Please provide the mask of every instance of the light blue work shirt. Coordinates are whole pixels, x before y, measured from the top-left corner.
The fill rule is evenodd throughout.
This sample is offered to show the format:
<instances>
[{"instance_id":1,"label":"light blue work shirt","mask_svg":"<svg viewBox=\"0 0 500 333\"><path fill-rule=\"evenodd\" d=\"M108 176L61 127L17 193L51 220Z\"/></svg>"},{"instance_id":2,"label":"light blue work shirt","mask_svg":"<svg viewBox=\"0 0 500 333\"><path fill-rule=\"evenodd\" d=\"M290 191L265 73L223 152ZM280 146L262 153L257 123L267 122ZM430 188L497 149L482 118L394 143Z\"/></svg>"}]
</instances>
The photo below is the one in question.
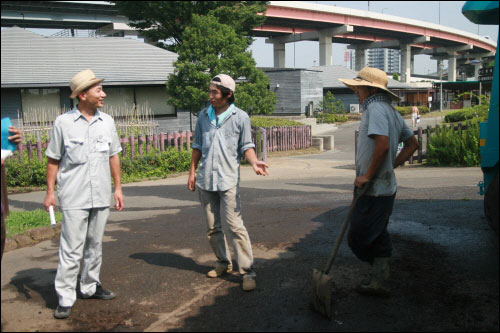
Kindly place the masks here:
<instances>
[{"instance_id":1,"label":"light blue work shirt","mask_svg":"<svg viewBox=\"0 0 500 333\"><path fill-rule=\"evenodd\" d=\"M356 176L361 176L367 174L372 159L375 146L375 140L374 135L380 135L387 136L389 140L390 148L384 161L372 180L372 185L366 194L372 196L390 196L396 193L397 185L393 168L393 164L397 155L398 144L407 140L414 134L408 127L399 113L392 107L390 97L385 94L378 94L368 97L363 103L363 112L358 139L356 162Z\"/></svg>"},{"instance_id":2,"label":"light blue work shirt","mask_svg":"<svg viewBox=\"0 0 500 333\"><path fill-rule=\"evenodd\" d=\"M111 192L111 175L109 158L122 151L113 118L108 115L97 110L90 122L81 114L77 107L56 118L49 144L46 151L46 156L59 161L59 167L57 177L57 188L60 205L62 210L101 208L110 206Z\"/></svg>"},{"instance_id":3,"label":"light blue work shirt","mask_svg":"<svg viewBox=\"0 0 500 333\"><path fill-rule=\"evenodd\" d=\"M198 169L196 185L200 188L207 191L225 191L230 189L239 184L240 174L240 161L245 151L255 147L252 141L250 119L246 112L234 106L222 123L221 121L218 128L212 123L208 113L208 108L201 111L197 120L192 148L200 151L202 155Z\"/></svg>"}]
</instances>

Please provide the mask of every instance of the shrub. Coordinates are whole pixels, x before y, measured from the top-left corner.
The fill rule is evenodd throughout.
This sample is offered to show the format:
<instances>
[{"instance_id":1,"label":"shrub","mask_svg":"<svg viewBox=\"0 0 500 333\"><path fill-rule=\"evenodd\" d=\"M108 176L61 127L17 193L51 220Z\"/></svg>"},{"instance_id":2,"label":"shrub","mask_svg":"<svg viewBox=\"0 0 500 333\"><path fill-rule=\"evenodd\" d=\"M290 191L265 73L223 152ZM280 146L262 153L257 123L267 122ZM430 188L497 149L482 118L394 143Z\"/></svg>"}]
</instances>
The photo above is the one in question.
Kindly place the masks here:
<instances>
[{"instance_id":1,"label":"shrub","mask_svg":"<svg viewBox=\"0 0 500 333\"><path fill-rule=\"evenodd\" d=\"M122 183L127 183L150 178L164 178L166 175L178 172L188 171L190 167L191 155L191 151L187 150L179 151L172 147L171 147L160 153L153 151L135 159L131 160L128 152L128 158L123 158L121 162L122 172Z\"/></svg>"},{"instance_id":2,"label":"shrub","mask_svg":"<svg viewBox=\"0 0 500 333\"><path fill-rule=\"evenodd\" d=\"M346 114L345 109L344 103L340 100L336 99L333 94L329 91L328 91L326 95L325 95L316 110L317 111L325 113Z\"/></svg>"},{"instance_id":3,"label":"shrub","mask_svg":"<svg viewBox=\"0 0 500 333\"><path fill-rule=\"evenodd\" d=\"M448 113L445 117L445 122L450 123L464 121L475 118L477 118L481 121L485 121L488 117L489 105L487 104L477 105L472 107L466 108Z\"/></svg>"},{"instance_id":4,"label":"shrub","mask_svg":"<svg viewBox=\"0 0 500 333\"><path fill-rule=\"evenodd\" d=\"M411 113L412 106L408 106L402 107L397 106L395 107L394 107L396 111L398 111L402 116L407 115ZM422 114L429 113L430 111L428 107L424 106L418 106L419 113Z\"/></svg>"},{"instance_id":5,"label":"shrub","mask_svg":"<svg viewBox=\"0 0 500 333\"><path fill-rule=\"evenodd\" d=\"M448 127L440 128L430 136L427 154L427 164L437 166L464 166L471 167L480 165L479 138L479 121L468 122L468 128L465 130L454 130Z\"/></svg>"},{"instance_id":6,"label":"shrub","mask_svg":"<svg viewBox=\"0 0 500 333\"><path fill-rule=\"evenodd\" d=\"M165 175L189 170L191 157L191 151L187 150L179 151L172 147L166 149L163 153L159 153L154 149L149 153L131 160L130 155L130 146L127 147L127 155L124 159L120 154L121 161L122 183L126 183L154 177L165 177ZM38 158L28 159L25 151L26 156L20 161L16 158L11 158L6 161L6 173L7 185L10 187L46 187L46 175L47 159L43 151L44 160L41 163ZM136 143L136 152L138 151Z\"/></svg>"},{"instance_id":7,"label":"shrub","mask_svg":"<svg viewBox=\"0 0 500 333\"><path fill-rule=\"evenodd\" d=\"M46 173L47 159L44 155L42 162L39 161L37 157L30 159L27 156L27 152L24 152L25 156L21 161L16 157L7 159L5 163L6 165L6 179L8 187L46 187Z\"/></svg>"},{"instance_id":8,"label":"shrub","mask_svg":"<svg viewBox=\"0 0 500 333\"><path fill-rule=\"evenodd\" d=\"M317 115L317 122L320 123L327 123L344 122L348 121L348 117L345 115L339 115L328 113L321 113Z\"/></svg>"},{"instance_id":9,"label":"shrub","mask_svg":"<svg viewBox=\"0 0 500 333\"><path fill-rule=\"evenodd\" d=\"M284 119L273 117L261 117L253 116L251 117L250 118L252 127L265 127L263 128L271 127L292 126L304 126L304 124L296 121Z\"/></svg>"}]
</instances>

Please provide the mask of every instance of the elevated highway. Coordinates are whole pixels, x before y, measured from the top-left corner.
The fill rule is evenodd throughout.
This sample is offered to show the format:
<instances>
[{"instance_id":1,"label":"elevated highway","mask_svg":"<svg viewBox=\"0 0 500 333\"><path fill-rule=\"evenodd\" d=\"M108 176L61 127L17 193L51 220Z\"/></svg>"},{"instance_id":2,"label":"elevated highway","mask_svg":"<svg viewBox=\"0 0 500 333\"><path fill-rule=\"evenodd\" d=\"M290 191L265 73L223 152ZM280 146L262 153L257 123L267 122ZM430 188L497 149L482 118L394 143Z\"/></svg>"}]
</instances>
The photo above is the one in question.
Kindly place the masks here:
<instances>
[{"instance_id":1,"label":"elevated highway","mask_svg":"<svg viewBox=\"0 0 500 333\"><path fill-rule=\"evenodd\" d=\"M264 25L254 29L254 37L266 37L266 43L273 44L274 54L274 67L285 67L285 44L304 40L320 42L319 61L321 66L332 65L332 43L347 44L349 49L355 50L356 58L356 71L365 66L365 50L375 48L389 48L401 50L401 74L404 82L410 82L413 57L420 54L428 55L438 61L438 69L443 60L449 60L448 75L449 81L456 81L456 70L459 64L469 60L475 60L494 56L496 49L496 43L483 37L437 24L371 12L305 2L289 1L271 1L265 14L266 20ZM2 1L2 27L17 25L22 27L41 28L82 29L98 30L104 33L138 34L127 25L127 18L119 15L113 4L103 1Z\"/></svg>"}]
</instances>

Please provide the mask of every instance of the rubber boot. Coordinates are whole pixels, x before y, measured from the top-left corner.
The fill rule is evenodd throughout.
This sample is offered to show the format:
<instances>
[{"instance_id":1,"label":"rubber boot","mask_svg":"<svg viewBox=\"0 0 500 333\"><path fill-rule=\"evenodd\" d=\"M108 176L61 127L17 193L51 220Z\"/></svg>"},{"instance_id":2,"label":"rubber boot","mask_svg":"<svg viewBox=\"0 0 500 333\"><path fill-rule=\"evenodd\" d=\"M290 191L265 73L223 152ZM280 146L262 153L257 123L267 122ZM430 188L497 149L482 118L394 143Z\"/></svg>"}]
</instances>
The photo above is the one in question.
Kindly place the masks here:
<instances>
[{"instance_id":1,"label":"rubber boot","mask_svg":"<svg viewBox=\"0 0 500 333\"><path fill-rule=\"evenodd\" d=\"M372 273L370 283L366 284L359 285L356 289L359 293L367 295L386 297L390 297L390 289L386 285L386 280L390 277L389 257L379 257L375 258L372 266Z\"/></svg>"}]
</instances>

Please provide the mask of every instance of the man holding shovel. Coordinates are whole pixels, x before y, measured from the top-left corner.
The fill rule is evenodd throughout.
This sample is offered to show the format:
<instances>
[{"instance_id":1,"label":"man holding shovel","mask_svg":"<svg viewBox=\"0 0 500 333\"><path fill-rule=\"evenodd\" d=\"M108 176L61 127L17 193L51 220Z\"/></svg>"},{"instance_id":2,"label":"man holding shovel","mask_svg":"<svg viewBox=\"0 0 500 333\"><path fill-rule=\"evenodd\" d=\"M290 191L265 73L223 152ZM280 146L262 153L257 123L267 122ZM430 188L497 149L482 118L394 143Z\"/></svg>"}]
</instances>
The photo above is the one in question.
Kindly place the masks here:
<instances>
[{"instance_id":1,"label":"man holding shovel","mask_svg":"<svg viewBox=\"0 0 500 333\"><path fill-rule=\"evenodd\" d=\"M209 89L210 107L201 111L197 121L194 138L190 172L188 182L188 189L194 191L198 186L199 196L207 221L209 242L217 258L216 267L207 273L207 277L214 278L232 271L231 257L226 239L221 225L222 219L229 224L240 275L242 275L242 289L247 292L256 288L256 274L253 268L253 254L249 236L242 219L239 189L240 171L240 162L243 154L257 175L268 175L267 164L257 159L251 137L251 126L249 117L246 113L234 105L235 82L229 75L219 74L211 80ZM196 175L196 168L201 160L200 166Z\"/></svg>"},{"instance_id":2,"label":"man holding shovel","mask_svg":"<svg viewBox=\"0 0 500 333\"><path fill-rule=\"evenodd\" d=\"M394 203L397 187L393 169L406 162L418 147L418 143L412 132L405 123L402 117L391 105L391 100L399 100L399 97L387 88L388 81L386 73L376 68L364 67L355 79L339 79L343 83L356 92L364 111L360 126L357 148L355 187L369 186L366 193L357 200L352 216L348 236L348 243L353 252L361 260L369 263L373 266L370 283L358 286L357 291L364 294L383 296L390 296L390 289L385 283L389 276L389 259L392 253L392 243L387 227ZM404 147L398 156L397 151L399 142L404 142Z\"/></svg>"}]
</instances>

